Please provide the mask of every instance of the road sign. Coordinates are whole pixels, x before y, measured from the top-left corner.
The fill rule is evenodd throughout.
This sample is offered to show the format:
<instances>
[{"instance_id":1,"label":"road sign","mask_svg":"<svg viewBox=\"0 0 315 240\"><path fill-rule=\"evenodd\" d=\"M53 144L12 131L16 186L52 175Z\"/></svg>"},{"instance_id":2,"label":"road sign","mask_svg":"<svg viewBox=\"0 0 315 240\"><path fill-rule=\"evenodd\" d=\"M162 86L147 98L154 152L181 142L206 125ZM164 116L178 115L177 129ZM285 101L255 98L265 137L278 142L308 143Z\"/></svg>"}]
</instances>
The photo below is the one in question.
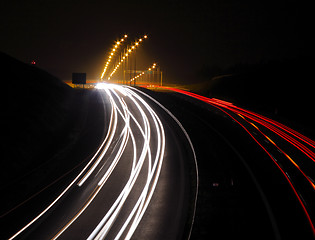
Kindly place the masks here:
<instances>
[{"instance_id":1,"label":"road sign","mask_svg":"<svg viewBox=\"0 0 315 240\"><path fill-rule=\"evenodd\" d=\"M72 73L72 84L86 84L86 73Z\"/></svg>"}]
</instances>

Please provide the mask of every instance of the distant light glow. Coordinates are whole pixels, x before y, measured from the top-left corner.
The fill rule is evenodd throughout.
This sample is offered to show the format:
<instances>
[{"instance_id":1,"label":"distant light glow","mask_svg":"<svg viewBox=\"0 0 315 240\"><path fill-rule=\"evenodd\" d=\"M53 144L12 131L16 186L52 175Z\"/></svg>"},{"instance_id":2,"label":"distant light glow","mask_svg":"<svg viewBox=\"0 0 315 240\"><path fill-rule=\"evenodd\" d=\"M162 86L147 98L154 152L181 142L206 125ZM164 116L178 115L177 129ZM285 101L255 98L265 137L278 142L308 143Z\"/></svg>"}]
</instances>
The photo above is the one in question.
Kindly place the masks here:
<instances>
[{"instance_id":1,"label":"distant light glow","mask_svg":"<svg viewBox=\"0 0 315 240\"><path fill-rule=\"evenodd\" d=\"M104 69L101 75L101 80L103 79L108 69L108 67L111 61L112 61L112 57L113 57L115 52L121 44L121 42L124 42L124 39L125 38L127 38L127 35L124 35L124 37L124 38L123 37L119 42L118 40L112 49L109 55L107 62L106 61Z\"/></svg>"},{"instance_id":2,"label":"distant light glow","mask_svg":"<svg viewBox=\"0 0 315 240\"><path fill-rule=\"evenodd\" d=\"M126 55L127 57L129 52L129 55L134 51L140 46L142 42L142 38L140 38L141 39L137 39L139 40L137 41L130 47L124 50L125 57ZM113 69L113 70L109 75L108 80L115 74L121 65L126 59L127 58L122 58L118 63ZM147 38L146 34L143 38L145 39ZM101 76L104 77L104 75Z\"/></svg>"},{"instance_id":3,"label":"distant light glow","mask_svg":"<svg viewBox=\"0 0 315 240\"><path fill-rule=\"evenodd\" d=\"M95 88L98 89L106 89L106 88L108 84L104 83L100 83L96 84Z\"/></svg>"},{"instance_id":4,"label":"distant light glow","mask_svg":"<svg viewBox=\"0 0 315 240\"><path fill-rule=\"evenodd\" d=\"M145 74L147 72L141 72L141 73L130 79L129 82L131 82L137 79L138 78L139 78ZM148 71L151 71L153 67L154 70L157 66L156 62L155 64L154 62L152 66L148 68Z\"/></svg>"}]
</instances>

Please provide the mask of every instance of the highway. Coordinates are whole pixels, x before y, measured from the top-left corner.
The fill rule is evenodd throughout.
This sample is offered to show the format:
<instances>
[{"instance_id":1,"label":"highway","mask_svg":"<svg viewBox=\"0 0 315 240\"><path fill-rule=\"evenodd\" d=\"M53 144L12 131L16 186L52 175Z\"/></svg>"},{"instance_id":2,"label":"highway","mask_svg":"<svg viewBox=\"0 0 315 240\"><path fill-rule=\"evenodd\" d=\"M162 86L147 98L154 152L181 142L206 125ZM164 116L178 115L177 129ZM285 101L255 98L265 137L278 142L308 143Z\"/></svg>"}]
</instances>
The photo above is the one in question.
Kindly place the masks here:
<instances>
[{"instance_id":1,"label":"highway","mask_svg":"<svg viewBox=\"0 0 315 240\"><path fill-rule=\"evenodd\" d=\"M51 203L44 207L34 219L29 219L28 224L21 226L12 234L10 239L188 239L229 239L233 238L252 239L314 239L315 235L314 223L315 219L314 183L315 142L283 124L256 113L219 99L205 97L176 88L160 87L153 91L143 88L106 84L99 84L97 92L102 100L103 108L104 122L98 126L100 131L106 133L97 149L79 172Z\"/></svg>"},{"instance_id":2,"label":"highway","mask_svg":"<svg viewBox=\"0 0 315 240\"><path fill-rule=\"evenodd\" d=\"M91 159L87 163L80 172L60 194L34 218L14 233L9 239L173 239L187 238L190 234L196 199L198 177L193 147L188 136L177 120L161 106L148 96L133 88L107 84L97 85L104 104L104 112L106 116L103 128L108 130L103 140ZM194 187L190 182L195 182Z\"/></svg>"},{"instance_id":3,"label":"highway","mask_svg":"<svg viewBox=\"0 0 315 240\"><path fill-rule=\"evenodd\" d=\"M256 214L248 213L250 221L245 221L244 228L237 228L236 233L227 236L238 236L245 238L247 233L249 240L253 235L257 239L257 232L261 232L259 238L264 239L290 239L294 238L313 239L315 235L314 193L315 187L314 180L315 168L315 142L283 124L256 113L237 106L232 103L213 98L209 98L176 88L160 87L163 91L168 90L168 96L165 102L166 96L154 96L171 109L178 118L182 120L185 128L194 130L188 131L195 146L206 141L209 147L221 138L230 146L238 157L233 157L242 162L250 179L244 180L243 185L248 185L248 180L253 181L254 186L240 201L249 203L244 208L244 212L254 211ZM200 160L206 155L210 155L207 150L195 148L199 165L203 165ZM258 222L264 214L259 211L267 213L269 220L260 224L266 226L262 234L259 225L250 222ZM235 163L224 158L219 161L225 160L228 165L236 165L232 168L226 167L218 171L232 172L239 168ZM255 191L258 191L258 198L253 209L250 209L251 199ZM215 236L215 228L209 227L212 221L210 216L207 216L209 224L203 224L211 229L209 235ZM190 124L186 116L191 115L195 125L199 125L202 131ZM186 107L177 109L167 102L172 102L174 106L179 102ZM230 177L230 187L235 184L235 176ZM202 190L203 178L203 173L200 173L200 185ZM207 169L215 168L213 159ZM267 225L271 225L269 235L264 235L268 230ZM216 139L210 141L211 135L217 135ZM240 169L231 175L240 175ZM217 236L223 237L223 232L217 232ZM203 138L202 130L208 136ZM259 197L264 204L259 204ZM201 222L197 221L201 226L205 219ZM239 180L244 176L237 176ZM219 182L214 184L219 187ZM218 152L218 148L212 151ZM228 176L231 173L223 173ZM214 222L214 226L219 225Z\"/></svg>"}]
</instances>

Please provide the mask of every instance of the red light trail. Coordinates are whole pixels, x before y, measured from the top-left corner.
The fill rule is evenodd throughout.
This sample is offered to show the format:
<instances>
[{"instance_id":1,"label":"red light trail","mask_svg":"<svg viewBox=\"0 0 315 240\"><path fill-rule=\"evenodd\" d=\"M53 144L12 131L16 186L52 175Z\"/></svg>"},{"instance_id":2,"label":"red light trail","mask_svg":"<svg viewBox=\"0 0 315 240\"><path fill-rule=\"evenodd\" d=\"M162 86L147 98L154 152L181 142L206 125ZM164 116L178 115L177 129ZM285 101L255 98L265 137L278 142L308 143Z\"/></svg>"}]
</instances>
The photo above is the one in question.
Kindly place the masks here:
<instances>
[{"instance_id":1,"label":"red light trail","mask_svg":"<svg viewBox=\"0 0 315 240\"><path fill-rule=\"evenodd\" d=\"M306 166L304 170L300 165L304 163L297 163L256 125L260 125L267 129L294 147L312 161L312 168L315 161L315 141L314 141L292 129L278 122L251 111L236 106L232 103L218 99L206 97L180 89L167 87L159 87L161 88L187 95L207 103L223 112L244 129L251 137L266 153L269 156L285 178L298 200L304 212L312 230L314 237L315 235L315 229L314 225L303 198L302 197L284 168L260 142L257 137L252 134L247 126L237 119L238 116L251 126L252 126L261 134L281 153L294 165L311 187L313 192L315 189L315 185L314 180L305 172L310 171ZM232 114L236 114L237 116L232 116Z\"/></svg>"}]
</instances>

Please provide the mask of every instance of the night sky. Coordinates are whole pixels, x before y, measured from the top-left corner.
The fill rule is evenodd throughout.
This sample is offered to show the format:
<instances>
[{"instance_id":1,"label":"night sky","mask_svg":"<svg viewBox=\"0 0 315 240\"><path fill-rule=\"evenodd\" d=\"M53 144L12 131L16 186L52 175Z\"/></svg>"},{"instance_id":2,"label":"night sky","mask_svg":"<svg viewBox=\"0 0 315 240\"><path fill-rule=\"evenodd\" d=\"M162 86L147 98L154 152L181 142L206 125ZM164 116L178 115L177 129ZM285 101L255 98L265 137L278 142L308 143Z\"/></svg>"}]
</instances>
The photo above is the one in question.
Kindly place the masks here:
<instances>
[{"instance_id":1,"label":"night sky","mask_svg":"<svg viewBox=\"0 0 315 240\"><path fill-rule=\"evenodd\" d=\"M139 49L138 66L149 66L155 61L160 65L166 77L168 82L195 82L201 80L200 71L204 66L217 66L221 68L225 68L241 63L254 63L265 61L283 59L308 55L312 55L313 35L314 30L311 1L268 1L257 1L219 0L197 1L85 1L81 0L71 1L64 0L26 1L5 0L0 3L0 30L1 34L0 43L0 50L18 59L28 63L35 59L40 68L44 69L63 80L70 80L72 72L87 72L88 79L95 79L99 78L111 47L119 39L125 34L129 34L129 40L133 40L146 34L150 37Z\"/></svg>"}]
</instances>

